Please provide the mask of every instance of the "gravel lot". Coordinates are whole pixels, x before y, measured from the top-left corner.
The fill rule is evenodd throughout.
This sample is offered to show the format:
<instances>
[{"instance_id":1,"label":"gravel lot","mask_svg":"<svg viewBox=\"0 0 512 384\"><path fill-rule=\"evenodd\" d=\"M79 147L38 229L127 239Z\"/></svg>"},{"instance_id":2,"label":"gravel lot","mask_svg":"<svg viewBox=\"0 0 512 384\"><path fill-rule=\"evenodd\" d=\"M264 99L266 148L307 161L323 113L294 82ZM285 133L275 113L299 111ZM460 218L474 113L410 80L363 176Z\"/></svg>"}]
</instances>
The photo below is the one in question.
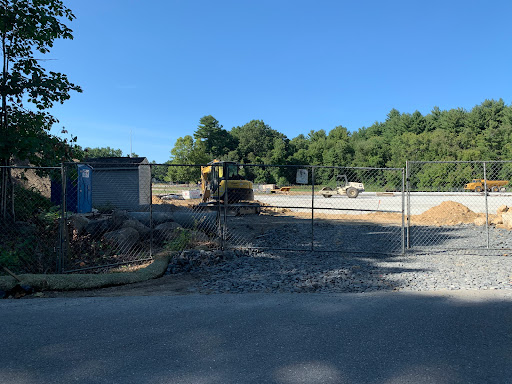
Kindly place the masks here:
<instances>
[{"instance_id":1,"label":"gravel lot","mask_svg":"<svg viewBox=\"0 0 512 384\"><path fill-rule=\"evenodd\" d=\"M189 273L201 281L195 291L202 293L228 293L279 292L283 293L314 292L334 293L339 292L366 292L384 290L409 291L419 291L453 289L512 289L511 275L512 267L512 258L504 256L480 256L470 255L428 254L388 257L364 257L351 255L296 253L278 253L263 252L243 256L211 266L193 267Z\"/></svg>"},{"instance_id":2,"label":"gravel lot","mask_svg":"<svg viewBox=\"0 0 512 384\"><path fill-rule=\"evenodd\" d=\"M388 211L401 212L402 208L402 197L401 193L395 193L392 195L380 195L370 192L364 192L355 199L350 199L346 196L340 195L335 195L328 199L315 195L314 203L315 209L327 208L348 209L351 214L363 214L366 212L362 212L353 211L353 209L369 209L377 211ZM451 201L460 203L466 206L474 212L478 213L482 213L486 212L486 196L482 193L458 192L410 192L410 213L413 215L421 214L431 208L440 204L445 201ZM281 195L275 194L261 195L256 195L256 199L264 203L279 206L311 208L312 202L311 195ZM490 213L495 213L497 208L504 204L510 204L512 194L508 193L491 193L487 194L487 205Z\"/></svg>"},{"instance_id":3,"label":"gravel lot","mask_svg":"<svg viewBox=\"0 0 512 384\"><path fill-rule=\"evenodd\" d=\"M192 274L199 282L194 291L204 293L295 292L363 292L383 290L416 291L451 289L512 289L512 257L510 252L505 250L487 251L483 249L470 254L459 251L444 251L427 253L413 252L402 255L371 254L367 253L261 251L255 252L230 251L223 254L219 252L189 251L170 264L169 273ZM394 235L399 234L400 227L372 225L331 225L323 223L323 227L315 232L315 244L331 244L336 249L344 249L343 243L336 245L336 236L341 236L348 248L357 241L359 249L363 240L368 252L396 251L399 244ZM308 224L291 224L274 229L257 239L255 245L262 246L277 245L291 248L303 245L303 249L307 250L307 239L310 234L306 229ZM434 243L431 237L425 237L424 243L443 247L467 247L480 234L479 246L484 246L482 228L471 225L454 226L448 233L438 233L438 239ZM510 231L492 228L491 239L501 239L500 247L512 247ZM424 234L432 235L433 227L423 227ZM422 235L416 231L415 236Z\"/></svg>"}]
</instances>

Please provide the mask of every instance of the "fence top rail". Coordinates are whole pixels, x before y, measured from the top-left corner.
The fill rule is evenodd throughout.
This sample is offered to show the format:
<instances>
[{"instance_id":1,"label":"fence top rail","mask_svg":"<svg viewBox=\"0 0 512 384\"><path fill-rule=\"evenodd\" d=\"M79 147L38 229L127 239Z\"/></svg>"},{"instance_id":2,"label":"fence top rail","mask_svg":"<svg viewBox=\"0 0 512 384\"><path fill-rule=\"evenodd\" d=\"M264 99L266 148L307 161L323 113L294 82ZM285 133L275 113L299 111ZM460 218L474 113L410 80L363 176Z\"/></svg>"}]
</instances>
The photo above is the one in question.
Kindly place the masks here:
<instances>
[{"instance_id":1,"label":"fence top rail","mask_svg":"<svg viewBox=\"0 0 512 384\"><path fill-rule=\"evenodd\" d=\"M512 160L492 160L470 161L460 161L456 160L448 161L420 161L416 160L414 161L408 161L408 164L421 164L432 163L436 163L443 164L441 163L452 164L459 164L463 163L472 164L495 163L512 163Z\"/></svg>"},{"instance_id":2,"label":"fence top rail","mask_svg":"<svg viewBox=\"0 0 512 384\"><path fill-rule=\"evenodd\" d=\"M329 166L315 165L311 167L314 167L319 168L336 169L343 168L347 169L362 170L392 170L401 171L405 169L406 168L395 168L367 167L362 167L342 166Z\"/></svg>"},{"instance_id":3,"label":"fence top rail","mask_svg":"<svg viewBox=\"0 0 512 384\"><path fill-rule=\"evenodd\" d=\"M106 162L104 163L100 162L88 163L86 160L81 162L69 162L63 163L67 166L83 165L87 165L93 168L96 166L103 166L107 165L113 168L119 169L119 168L123 167L127 169L132 169L140 167L158 166L177 167L187 166L192 167L206 166L209 164L162 164L146 163L128 164L120 162L119 163L111 162ZM101 168L104 169L106 168Z\"/></svg>"},{"instance_id":4,"label":"fence top rail","mask_svg":"<svg viewBox=\"0 0 512 384\"><path fill-rule=\"evenodd\" d=\"M401 170L405 168L389 168L367 167L355 167L339 165L340 166L334 166L314 165L308 164L310 165L303 164L299 165L293 164L295 165L288 165L266 164L237 164L243 167L272 167L295 168L313 168L334 169L345 168L345 169L368 170Z\"/></svg>"},{"instance_id":5,"label":"fence top rail","mask_svg":"<svg viewBox=\"0 0 512 384\"><path fill-rule=\"evenodd\" d=\"M33 169L37 170L42 169L61 169L61 167L49 167L25 166L0 166L0 168L20 169Z\"/></svg>"},{"instance_id":6,"label":"fence top rail","mask_svg":"<svg viewBox=\"0 0 512 384\"><path fill-rule=\"evenodd\" d=\"M298 165L294 164L287 165L267 164L248 164L238 163L234 162L238 165L244 167L271 167L294 168L311 168L334 169L345 168L343 169L366 170L390 170L401 171L405 168L360 167L345 166L341 165L337 166L311 165L302 164ZM212 164L156 164L152 163L146 164L136 164L136 166L132 166L128 167L123 163L115 163L109 162L108 165L113 166L119 165L123 165L128 169L132 169L137 167L152 166L182 167L203 167L208 166L219 167L223 165L216 163ZM94 168L94 166L86 162L73 162L71 163L64 163L67 165L88 165ZM96 162L95 165L103 165L103 163ZM116 170L121 168L115 167Z\"/></svg>"},{"instance_id":7,"label":"fence top rail","mask_svg":"<svg viewBox=\"0 0 512 384\"><path fill-rule=\"evenodd\" d=\"M139 167L140 166L134 167L129 167L123 166L115 167L95 167L91 165L88 166L93 170L98 171L109 171L128 170L133 171L138 169ZM146 165L141 165L144 166Z\"/></svg>"}]
</instances>

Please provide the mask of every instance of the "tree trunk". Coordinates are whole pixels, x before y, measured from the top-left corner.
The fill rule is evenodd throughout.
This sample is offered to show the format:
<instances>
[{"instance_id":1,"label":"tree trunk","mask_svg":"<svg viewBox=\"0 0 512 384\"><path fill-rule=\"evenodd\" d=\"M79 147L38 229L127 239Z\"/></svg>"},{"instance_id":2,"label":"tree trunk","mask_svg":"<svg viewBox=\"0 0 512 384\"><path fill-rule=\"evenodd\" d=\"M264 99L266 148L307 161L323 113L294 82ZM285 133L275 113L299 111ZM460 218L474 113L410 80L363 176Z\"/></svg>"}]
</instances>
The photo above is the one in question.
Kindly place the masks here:
<instances>
[{"instance_id":1,"label":"tree trunk","mask_svg":"<svg viewBox=\"0 0 512 384\"><path fill-rule=\"evenodd\" d=\"M14 203L14 192L12 179L11 168L8 168L8 162L4 158L0 164L2 166L0 169L0 214L1 220L5 223L11 222L15 220Z\"/></svg>"}]
</instances>

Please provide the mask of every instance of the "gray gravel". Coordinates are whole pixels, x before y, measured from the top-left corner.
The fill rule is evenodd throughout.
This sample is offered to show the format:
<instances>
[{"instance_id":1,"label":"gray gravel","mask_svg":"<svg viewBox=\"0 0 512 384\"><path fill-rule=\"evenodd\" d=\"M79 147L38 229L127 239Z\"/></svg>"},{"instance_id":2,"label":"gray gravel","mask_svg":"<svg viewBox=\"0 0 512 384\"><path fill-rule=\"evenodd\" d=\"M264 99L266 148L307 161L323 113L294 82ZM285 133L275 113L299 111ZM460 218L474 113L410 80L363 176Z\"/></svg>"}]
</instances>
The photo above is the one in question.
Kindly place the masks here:
<instances>
[{"instance_id":1,"label":"gray gravel","mask_svg":"<svg viewBox=\"0 0 512 384\"><path fill-rule=\"evenodd\" d=\"M168 273L191 273L201 281L195 291L202 293L233 293L274 292L285 293L318 292L332 293L343 292L367 292L384 290L407 291L419 291L473 289L477 290L512 289L512 251L480 251L470 254L457 251L444 251L426 253L412 252L405 255L393 254L375 254L330 252L238 251L186 251L169 264ZM388 236L401 228L366 225L353 225L341 227L324 225L315 237L315 244L332 244L341 232L345 241L352 245L375 233L377 237L367 239L365 244L370 251L383 251L382 244L388 244L391 250L395 251L399 243ZM473 226L461 225L449 229L425 227L421 230L429 236L423 237L430 242L437 239L432 245L456 247L463 246L467 248L469 243L482 230ZM278 245L285 248L308 244L306 240L309 234L304 234L304 228L283 228L270 230L253 244L259 246ZM511 236L509 231L493 228L490 239L501 238L501 246L509 246Z\"/></svg>"}]
</instances>

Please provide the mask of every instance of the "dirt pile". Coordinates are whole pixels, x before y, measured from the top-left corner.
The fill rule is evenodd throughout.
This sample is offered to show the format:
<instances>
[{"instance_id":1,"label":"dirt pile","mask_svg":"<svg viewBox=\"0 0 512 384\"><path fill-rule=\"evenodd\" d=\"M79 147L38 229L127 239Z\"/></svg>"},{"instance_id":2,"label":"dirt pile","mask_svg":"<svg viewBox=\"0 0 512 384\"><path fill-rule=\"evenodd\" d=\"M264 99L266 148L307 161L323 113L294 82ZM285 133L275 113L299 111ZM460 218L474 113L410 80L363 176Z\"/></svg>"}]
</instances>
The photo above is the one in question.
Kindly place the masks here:
<instances>
[{"instance_id":1,"label":"dirt pile","mask_svg":"<svg viewBox=\"0 0 512 384\"><path fill-rule=\"evenodd\" d=\"M454 225L475 223L475 220L481 217L485 218L485 214L478 214L472 211L467 207L459 203L451 201L445 201L439 205L431 208L420 215L413 215L411 219L413 224L426 225Z\"/></svg>"},{"instance_id":2,"label":"dirt pile","mask_svg":"<svg viewBox=\"0 0 512 384\"><path fill-rule=\"evenodd\" d=\"M173 203L169 200L164 200L159 197L155 195L152 195L152 204L158 204L156 205L167 204L171 204Z\"/></svg>"},{"instance_id":3,"label":"dirt pile","mask_svg":"<svg viewBox=\"0 0 512 384\"><path fill-rule=\"evenodd\" d=\"M49 176L41 176L37 175L34 169L13 169L12 174L14 182L22 186L23 188L28 189L34 188L41 193L41 195L49 199L51 195L51 184Z\"/></svg>"},{"instance_id":4,"label":"dirt pile","mask_svg":"<svg viewBox=\"0 0 512 384\"><path fill-rule=\"evenodd\" d=\"M272 207L271 204L265 203L258 201L254 201L259 204L261 208L260 214L268 215L272 215L281 214L291 213L291 210L286 208Z\"/></svg>"},{"instance_id":5,"label":"dirt pile","mask_svg":"<svg viewBox=\"0 0 512 384\"><path fill-rule=\"evenodd\" d=\"M411 225L432 226L450 226L462 224L486 225L485 214L473 212L467 207L459 203L451 201L446 201L437 206L433 207L419 215L411 215ZM315 214L315 219L336 220L341 220L353 223L359 223L364 222L399 225L403 222L401 213L377 212L371 213L358 215L342 214ZM500 224L497 220L497 215L489 214L489 222L492 224ZM293 213L293 216L304 218L310 218L311 213Z\"/></svg>"},{"instance_id":6,"label":"dirt pile","mask_svg":"<svg viewBox=\"0 0 512 384\"><path fill-rule=\"evenodd\" d=\"M163 205L170 206L172 211L174 209L178 210L182 207L193 209L200 203L201 203L201 199L186 199L188 200L180 199L163 199L156 195L152 195L152 205Z\"/></svg>"}]
</instances>

